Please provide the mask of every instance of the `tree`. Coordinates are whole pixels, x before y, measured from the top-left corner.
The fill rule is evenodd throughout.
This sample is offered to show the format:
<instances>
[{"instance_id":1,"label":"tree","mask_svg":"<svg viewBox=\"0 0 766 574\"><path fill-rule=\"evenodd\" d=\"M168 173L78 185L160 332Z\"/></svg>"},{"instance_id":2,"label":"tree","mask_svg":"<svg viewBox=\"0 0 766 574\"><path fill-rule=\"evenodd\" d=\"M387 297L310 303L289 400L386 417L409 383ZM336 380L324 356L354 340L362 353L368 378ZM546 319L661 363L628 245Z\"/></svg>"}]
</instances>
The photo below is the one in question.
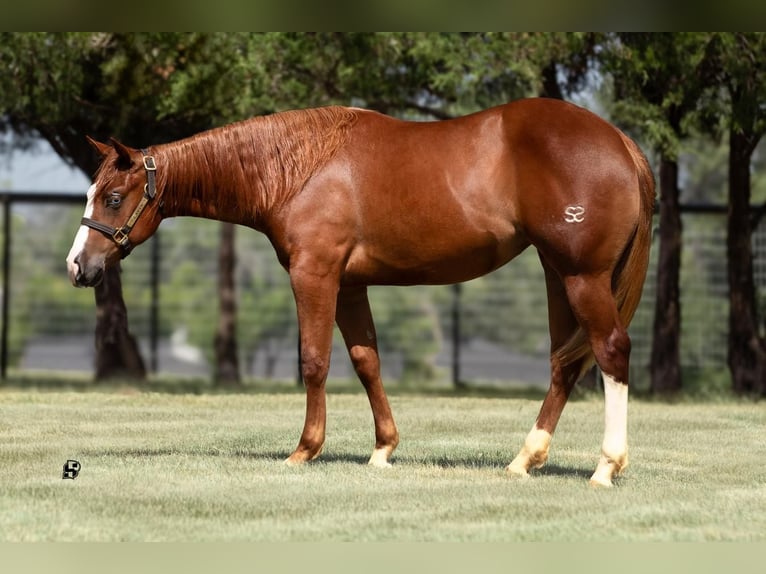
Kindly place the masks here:
<instances>
[{"instance_id":1,"label":"tree","mask_svg":"<svg viewBox=\"0 0 766 574\"><path fill-rule=\"evenodd\" d=\"M97 309L95 335L95 380L120 379L143 379L146 375L146 369L135 338L128 330L128 313L122 294L122 286L120 278L120 268L116 267L112 272L105 274L104 279L95 292L96 305Z\"/></svg>"},{"instance_id":2,"label":"tree","mask_svg":"<svg viewBox=\"0 0 766 574\"><path fill-rule=\"evenodd\" d=\"M237 347L236 320L235 266L236 262L235 249L235 237L236 225L229 223L223 223L220 228L219 271L219 321L214 343L216 357L215 366L216 371L214 377L219 383L229 386L240 386L240 374Z\"/></svg>"},{"instance_id":3,"label":"tree","mask_svg":"<svg viewBox=\"0 0 766 574\"><path fill-rule=\"evenodd\" d=\"M233 119L240 110L237 93L253 84L243 81L244 69L229 66L242 44L243 37L236 35L154 34L19 34L5 33L0 36L0 58L4 71L0 83L0 132L15 135L14 145L30 145L36 136L45 139L64 160L89 174L96 170L97 160L85 140L87 134L102 140L115 135L137 146L183 137ZM114 375L144 378L143 362L134 344L104 345L100 337L106 332L117 341L129 342L134 339L129 333L118 268L108 272L105 282L96 288L97 316L97 340L96 375L98 379ZM180 82L196 79L195 100L174 114L168 111L176 97L177 83L167 82L175 72Z\"/></svg>"},{"instance_id":4,"label":"tree","mask_svg":"<svg viewBox=\"0 0 766 574\"><path fill-rule=\"evenodd\" d=\"M680 139L687 137L709 75L705 36L689 33L625 33L614 36L604 59L605 69L611 73L614 89L614 114L619 120L641 131L660 156L659 180L660 198L659 253L653 335L650 368L652 392L664 394L678 392L682 386L680 363L681 306L679 285L682 239L678 158Z\"/></svg>"},{"instance_id":5,"label":"tree","mask_svg":"<svg viewBox=\"0 0 766 574\"><path fill-rule=\"evenodd\" d=\"M30 145L34 136L38 134L48 141L62 158L79 167L86 173L94 173L97 163L84 142L84 134L80 134L83 141L78 147L73 140L76 129L67 129L67 121L72 118L73 100L67 96L76 91L83 80L83 70L74 63L80 46L76 38L55 37L43 34L29 35L4 33L0 39L0 61L5 69L0 90L0 132L10 132L17 137L16 145ZM146 373L134 339L129 333L119 274L121 270L117 267L107 273L104 282L95 289L97 308L96 347L96 380L117 376L143 379Z\"/></svg>"},{"instance_id":6,"label":"tree","mask_svg":"<svg viewBox=\"0 0 766 574\"><path fill-rule=\"evenodd\" d=\"M729 330L728 361L734 391L739 394L766 396L766 341L758 317L753 265L752 232L758 221L751 214L750 204L751 192L751 165L755 149L766 130L766 35L759 33L720 33L711 35L712 54L716 62L719 82L712 89L723 87L727 94L726 129L729 141L728 183L729 193L729 207L727 217L727 267L729 294ZM714 115L721 102L713 92L711 100Z\"/></svg>"}]
</instances>

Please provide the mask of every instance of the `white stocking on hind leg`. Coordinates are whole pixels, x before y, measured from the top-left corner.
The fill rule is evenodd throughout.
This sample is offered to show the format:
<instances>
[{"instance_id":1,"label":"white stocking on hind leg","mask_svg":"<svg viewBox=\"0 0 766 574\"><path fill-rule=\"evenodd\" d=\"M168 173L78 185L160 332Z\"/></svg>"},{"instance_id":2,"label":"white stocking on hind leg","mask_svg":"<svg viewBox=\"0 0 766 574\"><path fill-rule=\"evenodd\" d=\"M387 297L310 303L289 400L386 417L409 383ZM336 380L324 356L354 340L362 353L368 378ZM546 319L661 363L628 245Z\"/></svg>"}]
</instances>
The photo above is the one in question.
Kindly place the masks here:
<instances>
[{"instance_id":1,"label":"white stocking on hind leg","mask_svg":"<svg viewBox=\"0 0 766 574\"><path fill-rule=\"evenodd\" d=\"M593 353L604 374L605 396L605 427L599 463L591 479L591 485L612 486L612 478L620 474L627 465L627 434L628 362L630 350L630 339L620 323L609 281L577 277L569 278L566 283L567 306L561 296L561 286L546 268L552 343L552 349L558 349L562 342L562 336L574 328L573 318L586 331ZM551 438L572 388L582 371L583 360L562 367L554 350L551 361L552 371L551 384L534 427L528 435L520 452L507 468L508 473L527 477L529 468L540 468L547 459ZM554 321L556 316L571 320Z\"/></svg>"},{"instance_id":2,"label":"white stocking on hind leg","mask_svg":"<svg viewBox=\"0 0 766 574\"><path fill-rule=\"evenodd\" d=\"M602 486L612 486L612 478L619 475L627 465L627 417L629 358L632 343L621 322L611 290L611 282L605 275L598 278L573 277L566 284L567 292L574 312L586 332L597 363L604 375L605 411L605 426L600 459L597 468L591 478L591 484Z\"/></svg>"},{"instance_id":3,"label":"white stocking on hind leg","mask_svg":"<svg viewBox=\"0 0 766 574\"><path fill-rule=\"evenodd\" d=\"M590 480L591 484L603 486L612 486L611 478L617 476L625 469L628 463L627 450L627 421L628 399L628 385L615 380L612 376L604 374L605 416L605 427L600 460L596 469Z\"/></svg>"}]
</instances>

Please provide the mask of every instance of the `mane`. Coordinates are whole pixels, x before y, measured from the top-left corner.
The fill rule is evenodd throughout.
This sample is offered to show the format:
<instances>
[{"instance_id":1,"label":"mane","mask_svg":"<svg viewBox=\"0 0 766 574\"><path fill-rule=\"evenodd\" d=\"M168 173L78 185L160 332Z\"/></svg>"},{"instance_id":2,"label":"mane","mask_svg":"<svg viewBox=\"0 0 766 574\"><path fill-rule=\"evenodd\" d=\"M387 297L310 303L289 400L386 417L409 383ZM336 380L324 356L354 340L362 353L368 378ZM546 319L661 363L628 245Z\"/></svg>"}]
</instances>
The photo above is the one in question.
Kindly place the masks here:
<instances>
[{"instance_id":1,"label":"mane","mask_svg":"<svg viewBox=\"0 0 766 574\"><path fill-rule=\"evenodd\" d=\"M345 142L349 127L353 125L356 115L351 109L340 107L327 107L314 109L290 111L250 119L207 131L185 139L151 148L158 165L158 187L163 193L167 214L177 214L179 209L196 211L200 205L215 206L215 212L250 216L254 218L287 201L302 189L311 176L327 162Z\"/></svg>"}]
</instances>

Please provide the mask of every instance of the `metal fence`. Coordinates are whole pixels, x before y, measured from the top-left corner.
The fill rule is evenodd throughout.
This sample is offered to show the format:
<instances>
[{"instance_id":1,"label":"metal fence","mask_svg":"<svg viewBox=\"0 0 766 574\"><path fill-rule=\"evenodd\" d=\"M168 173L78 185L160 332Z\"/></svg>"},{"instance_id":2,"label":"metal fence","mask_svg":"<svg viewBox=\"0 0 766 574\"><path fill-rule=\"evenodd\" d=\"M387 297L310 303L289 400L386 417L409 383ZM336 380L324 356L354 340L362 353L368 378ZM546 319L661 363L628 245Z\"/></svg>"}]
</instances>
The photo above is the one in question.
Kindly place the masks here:
<instances>
[{"instance_id":1,"label":"metal fence","mask_svg":"<svg viewBox=\"0 0 766 574\"><path fill-rule=\"evenodd\" d=\"M370 298L378 332L384 376L402 383L451 382L456 377L469 384L548 385L548 341L546 298L542 271L534 250L529 250L510 264L487 276L458 286L370 287ZM89 373L93 366L95 306L92 290L70 287L64 261L83 210L83 195L5 193L0 196L3 202L3 373ZM154 373L199 377L209 377L217 312L216 284L219 223L200 219L182 218L164 221L156 236L123 261L123 287L132 333L138 338L147 364ZM238 341L242 372L248 378L295 380L297 373L297 324L289 281L266 238L253 230L237 228ZM682 305L682 368L687 371L726 371L727 302L724 216L721 212L685 213L681 283ZM648 384L647 369L651 349L656 254L654 250L643 298L630 330L633 341L632 380L639 387ZM766 305L766 226L761 224L754 237L756 278L763 309ZM330 378L349 378L354 376L340 337L336 332Z\"/></svg>"}]
</instances>

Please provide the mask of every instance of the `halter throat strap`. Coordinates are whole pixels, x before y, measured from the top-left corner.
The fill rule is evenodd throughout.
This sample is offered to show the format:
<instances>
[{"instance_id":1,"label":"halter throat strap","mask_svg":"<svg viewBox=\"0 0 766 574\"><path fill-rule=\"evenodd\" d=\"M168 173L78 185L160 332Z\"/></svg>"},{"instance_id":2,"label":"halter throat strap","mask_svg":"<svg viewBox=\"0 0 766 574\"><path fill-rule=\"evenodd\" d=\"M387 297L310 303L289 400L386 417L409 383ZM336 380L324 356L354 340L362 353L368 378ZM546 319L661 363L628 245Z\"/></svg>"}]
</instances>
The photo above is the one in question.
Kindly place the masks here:
<instances>
[{"instance_id":1,"label":"halter throat strap","mask_svg":"<svg viewBox=\"0 0 766 574\"><path fill-rule=\"evenodd\" d=\"M144 187L144 193L140 201L127 221L123 226L116 228L85 217L81 218L81 224L100 232L114 241L122 249L122 259L128 256L134 247L129 240L129 234L133 228L149 202L155 198L156 194L156 164L153 156L149 155L147 149L141 149L144 167L146 172L147 182Z\"/></svg>"}]
</instances>

